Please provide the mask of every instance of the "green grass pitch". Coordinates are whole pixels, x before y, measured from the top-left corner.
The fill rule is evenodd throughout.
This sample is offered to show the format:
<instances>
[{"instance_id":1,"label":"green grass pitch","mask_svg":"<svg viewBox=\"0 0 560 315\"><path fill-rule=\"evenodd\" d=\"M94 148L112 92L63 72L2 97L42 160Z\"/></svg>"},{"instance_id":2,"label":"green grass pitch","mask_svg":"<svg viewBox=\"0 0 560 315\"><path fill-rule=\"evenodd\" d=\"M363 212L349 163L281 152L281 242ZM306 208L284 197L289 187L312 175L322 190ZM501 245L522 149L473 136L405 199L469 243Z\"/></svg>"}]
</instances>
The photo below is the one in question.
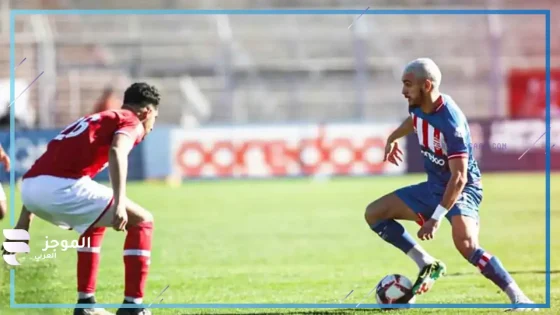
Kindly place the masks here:
<instances>
[{"instance_id":1,"label":"green grass pitch","mask_svg":"<svg viewBox=\"0 0 560 315\"><path fill-rule=\"evenodd\" d=\"M351 289L356 290L344 303L359 303L385 274L398 273L414 278L417 271L415 263L370 231L363 218L365 206L374 199L399 187L422 181L425 175L411 176L378 177L316 181L305 179L258 181L185 182L175 189L159 183L131 183L128 189L128 196L155 214L155 227L151 266L145 301L150 304L164 287L171 286L163 295L163 303L338 303ZM483 247L500 258L519 284L536 303L544 303L545 293L545 191L544 174L486 174L483 178L485 194L481 212L481 242ZM77 235L36 220L31 229L31 252L16 270L16 303L74 303L76 298L75 251L57 251L57 258L35 262L28 258L42 254L46 239L75 240ZM449 224L445 222L434 240L420 243L434 256L447 263L449 275L438 281L432 291L418 298L418 303L508 303L507 297L481 275L456 252L451 241ZM120 303L123 295L123 273L122 250L125 234L109 230L104 241L97 296L99 303ZM154 314L254 314L273 313L296 314L359 314L376 313L380 310L248 310L189 310L153 309ZM0 273L0 314L71 314L73 310L9 310L9 271L4 263ZM552 271L560 272L560 245L556 241L560 224L560 211L554 199L560 195L560 187L554 184L560 179L559 174L552 176ZM416 310L394 311L388 314L500 314L503 310ZM560 314L560 276L552 273L552 310L541 310L540 314ZM419 226L408 221L405 225L414 236ZM3 220L0 227L9 229L9 220ZM376 303L373 294L365 303ZM19 216L20 200L15 205Z\"/></svg>"}]
</instances>

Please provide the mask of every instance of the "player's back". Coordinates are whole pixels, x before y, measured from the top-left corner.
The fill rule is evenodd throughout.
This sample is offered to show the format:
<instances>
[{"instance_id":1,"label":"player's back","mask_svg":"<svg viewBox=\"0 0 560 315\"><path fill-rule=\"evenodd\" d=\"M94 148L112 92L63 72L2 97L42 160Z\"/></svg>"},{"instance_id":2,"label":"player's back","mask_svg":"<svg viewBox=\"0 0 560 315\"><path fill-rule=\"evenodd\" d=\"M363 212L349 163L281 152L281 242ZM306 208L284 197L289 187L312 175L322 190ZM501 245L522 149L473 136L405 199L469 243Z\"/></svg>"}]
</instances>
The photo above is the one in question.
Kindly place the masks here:
<instances>
[{"instance_id":1,"label":"player's back","mask_svg":"<svg viewBox=\"0 0 560 315\"><path fill-rule=\"evenodd\" d=\"M119 109L121 110L109 110L86 116L81 118L67 127L48 144L46 152L41 156L23 177L26 178L47 175L65 178L80 178L85 176L94 177L105 168L108 162L108 155L115 133L125 133L135 138L135 144L139 143L142 139L144 132L142 124L132 111Z\"/></svg>"}]
</instances>

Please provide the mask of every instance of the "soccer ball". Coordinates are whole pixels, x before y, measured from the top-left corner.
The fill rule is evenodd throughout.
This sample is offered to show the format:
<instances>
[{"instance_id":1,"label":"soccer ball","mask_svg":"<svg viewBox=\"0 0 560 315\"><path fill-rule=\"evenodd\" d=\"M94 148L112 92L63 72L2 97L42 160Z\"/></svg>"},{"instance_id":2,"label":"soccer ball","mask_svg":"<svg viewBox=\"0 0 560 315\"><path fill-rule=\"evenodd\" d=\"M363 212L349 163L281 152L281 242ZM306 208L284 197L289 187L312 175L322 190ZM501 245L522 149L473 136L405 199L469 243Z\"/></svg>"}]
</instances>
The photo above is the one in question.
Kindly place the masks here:
<instances>
[{"instance_id":1,"label":"soccer ball","mask_svg":"<svg viewBox=\"0 0 560 315\"><path fill-rule=\"evenodd\" d=\"M402 275L395 274L385 276L377 285L376 288L376 299L378 304L393 304L397 300L402 297L412 289L413 284L410 279ZM413 296L407 303L411 304L415 303L416 296Z\"/></svg>"}]
</instances>

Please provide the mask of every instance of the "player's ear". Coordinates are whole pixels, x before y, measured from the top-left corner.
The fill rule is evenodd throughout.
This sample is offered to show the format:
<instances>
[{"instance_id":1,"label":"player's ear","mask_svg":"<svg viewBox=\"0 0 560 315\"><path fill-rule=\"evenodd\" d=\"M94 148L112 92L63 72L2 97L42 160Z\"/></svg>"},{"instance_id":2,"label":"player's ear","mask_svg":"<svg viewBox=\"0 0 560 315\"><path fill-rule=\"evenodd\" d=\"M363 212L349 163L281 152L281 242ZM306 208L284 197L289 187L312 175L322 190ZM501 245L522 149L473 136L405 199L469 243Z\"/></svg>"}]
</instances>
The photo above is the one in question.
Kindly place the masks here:
<instances>
[{"instance_id":1,"label":"player's ear","mask_svg":"<svg viewBox=\"0 0 560 315\"><path fill-rule=\"evenodd\" d=\"M430 92L433 86L432 82L429 80L425 80L424 83L424 88L426 92Z\"/></svg>"},{"instance_id":2,"label":"player's ear","mask_svg":"<svg viewBox=\"0 0 560 315\"><path fill-rule=\"evenodd\" d=\"M142 121L144 121L149 116L151 108L149 106L141 108L139 115L139 119Z\"/></svg>"}]
</instances>

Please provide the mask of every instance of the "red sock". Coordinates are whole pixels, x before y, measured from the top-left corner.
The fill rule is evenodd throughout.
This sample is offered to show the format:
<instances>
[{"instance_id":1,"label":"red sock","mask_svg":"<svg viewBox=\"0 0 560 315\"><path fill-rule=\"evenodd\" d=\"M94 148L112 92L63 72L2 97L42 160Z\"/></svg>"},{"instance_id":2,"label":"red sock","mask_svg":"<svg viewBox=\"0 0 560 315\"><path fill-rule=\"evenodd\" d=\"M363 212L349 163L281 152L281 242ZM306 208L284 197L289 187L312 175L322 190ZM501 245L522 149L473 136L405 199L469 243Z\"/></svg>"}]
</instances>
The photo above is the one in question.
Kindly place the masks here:
<instances>
[{"instance_id":1,"label":"red sock","mask_svg":"<svg viewBox=\"0 0 560 315\"><path fill-rule=\"evenodd\" d=\"M129 227L127 231L124 247L125 281L125 299L131 302L142 303L142 299L144 295L144 291L148 275L152 241L153 222L143 222L135 226Z\"/></svg>"},{"instance_id":2,"label":"red sock","mask_svg":"<svg viewBox=\"0 0 560 315\"><path fill-rule=\"evenodd\" d=\"M78 254L77 265L77 286L79 298L86 298L94 295L96 288L96 283L100 260L100 251L102 242L106 228L104 227L93 227L80 236L79 241L79 245L83 245L85 247L77 249Z\"/></svg>"}]
</instances>

